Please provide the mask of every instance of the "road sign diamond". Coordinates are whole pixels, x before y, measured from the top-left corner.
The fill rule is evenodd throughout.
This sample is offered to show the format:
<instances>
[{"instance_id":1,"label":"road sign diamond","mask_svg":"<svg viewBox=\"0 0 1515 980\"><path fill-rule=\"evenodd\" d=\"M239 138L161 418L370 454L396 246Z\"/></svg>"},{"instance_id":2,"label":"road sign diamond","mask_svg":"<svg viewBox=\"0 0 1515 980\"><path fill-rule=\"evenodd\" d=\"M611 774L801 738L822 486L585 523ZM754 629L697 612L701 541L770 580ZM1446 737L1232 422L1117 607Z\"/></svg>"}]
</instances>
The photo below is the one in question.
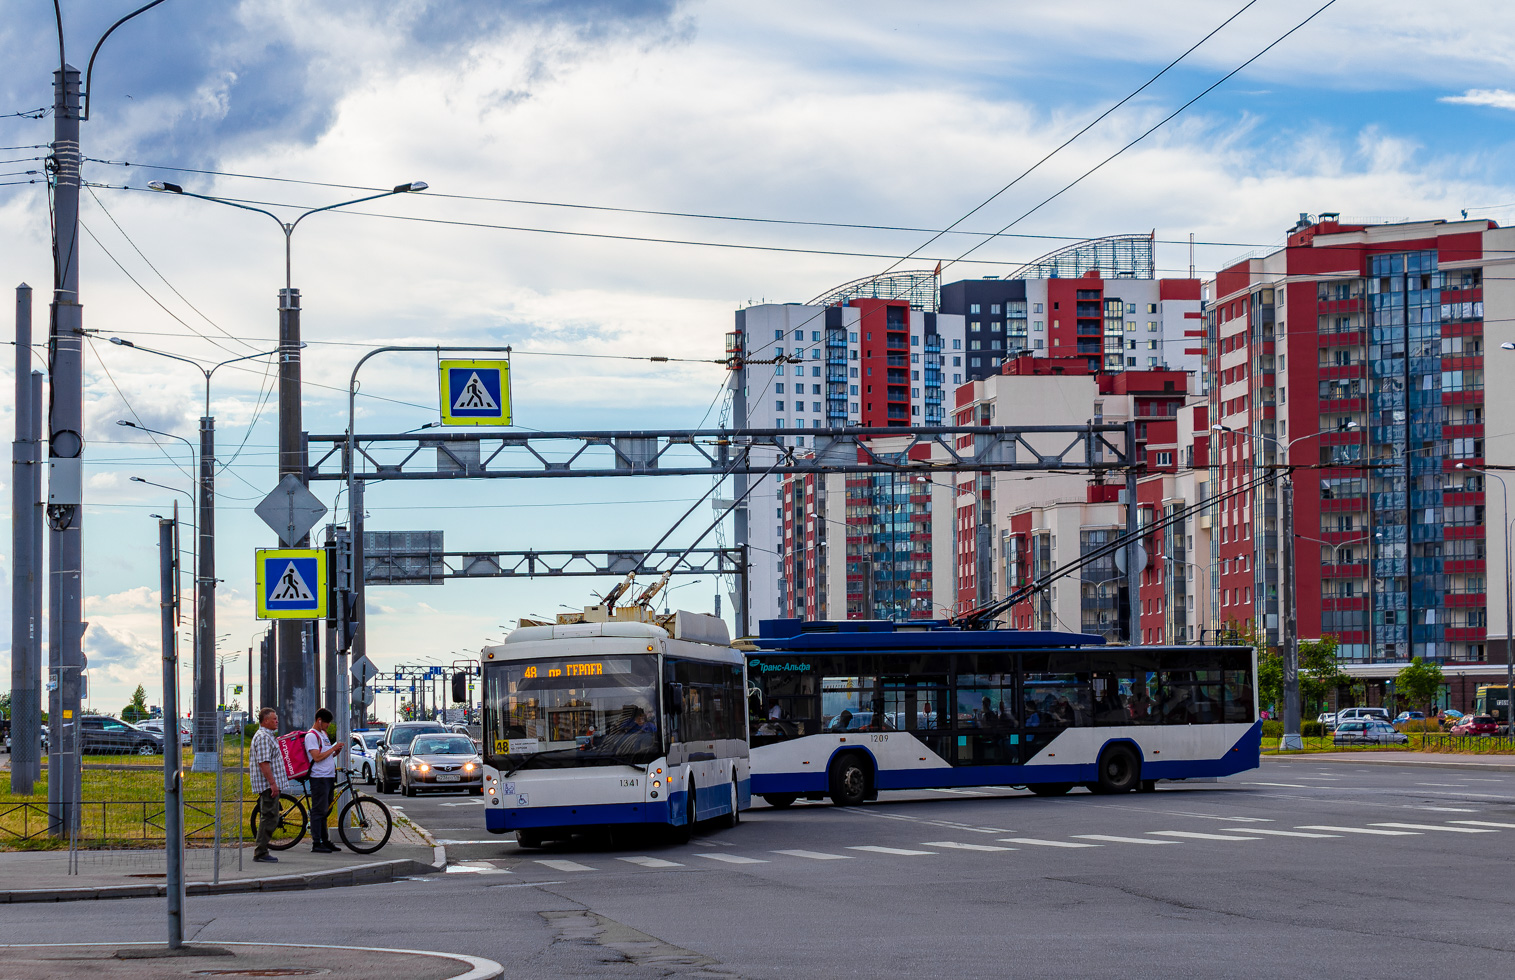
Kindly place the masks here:
<instances>
[{"instance_id":1,"label":"road sign diamond","mask_svg":"<svg viewBox=\"0 0 1515 980\"><path fill-rule=\"evenodd\" d=\"M255 512L278 536L285 545L293 546L327 513L327 507L297 479L293 474L283 476L278 486L255 507Z\"/></svg>"}]
</instances>

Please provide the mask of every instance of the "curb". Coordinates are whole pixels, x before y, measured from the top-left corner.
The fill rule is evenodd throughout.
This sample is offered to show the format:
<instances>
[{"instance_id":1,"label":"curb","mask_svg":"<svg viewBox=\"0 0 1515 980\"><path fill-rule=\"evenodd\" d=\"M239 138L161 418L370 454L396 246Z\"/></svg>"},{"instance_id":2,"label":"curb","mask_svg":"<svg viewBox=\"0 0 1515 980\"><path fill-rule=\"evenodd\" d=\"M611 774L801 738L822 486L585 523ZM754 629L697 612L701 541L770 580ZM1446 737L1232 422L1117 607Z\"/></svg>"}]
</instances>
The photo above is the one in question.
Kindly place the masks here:
<instances>
[{"instance_id":1,"label":"curb","mask_svg":"<svg viewBox=\"0 0 1515 980\"><path fill-rule=\"evenodd\" d=\"M385 882L414 875L432 874L444 871L447 863L445 847L432 841L432 864L409 859L363 864L326 871L224 881L218 884L202 881L185 883L186 895L211 895L252 892L273 892L356 886ZM63 888L17 889L0 892L0 904L41 903L158 897L167 897L167 886L162 884L132 884Z\"/></svg>"},{"instance_id":2,"label":"curb","mask_svg":"<svg viewBox=\"0 0 1515 980\"><path fill-rule=\"evenodd\" d=\"M1319 763L1349 764L1371 766L1395 766L1409 768L1435 768L1474 771L1515 772L1515 761L1507 763L1484 763L1454 760L1415 760L1380 758L1357 758L1323 757L1306 753L1290 755L1268 756L1263 758L1281 761L1307 761ZM1369 752L1360 754L1369 757Z\"/></svg>"},{"instance_id":3,"label":"curb","mask_svg":"<svg viewBox=\"0 0 1515 980\"><path fill-rule=\"evenodd\" d=\"M453 976L447 980L497 980L505 975L503 966L495 961L460 953L447 953L425 950L294 943L279 943L290 948L336 950L351 952L372 952L414 955L455 961L469 968L467 972ZM29 944L12 944L0 945L0 949L56 948L60 946L76 948L106 946L115 947L138 946L157 946L156 942L128 941L117 943ZM264 942L230 941L215 944L224 947L268 946L273 944ZM390 862L416 864L420 862Z\"/></svg>"}]
</instances>

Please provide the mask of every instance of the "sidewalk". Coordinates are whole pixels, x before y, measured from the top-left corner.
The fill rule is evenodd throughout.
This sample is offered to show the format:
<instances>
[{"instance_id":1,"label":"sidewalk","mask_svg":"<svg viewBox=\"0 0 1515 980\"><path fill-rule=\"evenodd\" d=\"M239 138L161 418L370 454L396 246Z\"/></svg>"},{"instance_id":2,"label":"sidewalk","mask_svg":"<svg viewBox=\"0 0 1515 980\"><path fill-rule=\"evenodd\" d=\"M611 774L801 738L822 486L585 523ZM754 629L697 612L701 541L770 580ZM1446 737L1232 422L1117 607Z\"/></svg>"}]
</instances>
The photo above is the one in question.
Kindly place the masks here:
<instances>
[{"instance_id":1,"label":"sidewalk","mask_svg":"<svg viewBox=\"0 0 1515 980\"><path fill-rule=\"evenodd\" d=\"M1367 766L1412 766L1497 772L1515 772L1515 755L1487 755L1379 750L1377 751L1330 752L1264 755L1262 759L1292 762L1315 762L1348 763Z\"/></svg>"},{"instance_id":2,"label":"sidewalk","mask_svg":"<svg viewBox=\"0 0 1515 980\"><path fill-rule=\"evenodd\" d=\"M445 850L418 826L403 820L396 822L390 842L374 855L359 855L346 850L335 854L313 853L307 840L284 852L274 852L279 864L254 863L250 842L242 850L242 867L239 871L236 846L221 848L219 883L213 884L213 852L208 848L191 848L186 851L186 890L189 895L253 891L271 891L348 886L441 871L446 865ZM81 850L77 852L78 874L68 875L68 851L0 851L0 904L162 896L165 892L165 859L163 850Z\"/></svg>"},{"instance_id":3,"label":"sidewalk","mask_svg":"<svg viewBox=\"0 0 1515 980\"><path fill-rule=\"evenodd\" d=\"M164 946L151 944L120 943L110 944L0 946L6 976L45 976L52 980L156 980L167 975L289 976L319 974L337 980L492 980L504 975L500 963L464 955L410 950L364 949L359 947L268 945L245 943L193 944L183 948L189 955L163 957Z\"/></svg>"}]
</instances>

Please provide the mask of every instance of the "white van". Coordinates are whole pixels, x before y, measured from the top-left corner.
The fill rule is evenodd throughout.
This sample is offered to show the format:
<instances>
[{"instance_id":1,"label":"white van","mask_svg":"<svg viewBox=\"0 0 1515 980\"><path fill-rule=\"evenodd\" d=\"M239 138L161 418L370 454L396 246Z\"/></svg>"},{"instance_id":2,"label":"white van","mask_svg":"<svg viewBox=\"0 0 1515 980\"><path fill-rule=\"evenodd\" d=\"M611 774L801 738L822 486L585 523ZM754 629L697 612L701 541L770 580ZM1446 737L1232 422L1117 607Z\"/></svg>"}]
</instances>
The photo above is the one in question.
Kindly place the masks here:
<instances>
[{"instance_id":1,"label":"white van","mask_svg":"<svg viewBox=\"0 0 1515 980\"><path fill-rule=\"evenodd\" d=\"M1392 723L1392 717L1386 708L1378 707L1355 707L1338 710L1335 719L1337 726L1346 721L1381 721L1385 723Z\"/></svg>"}]
</instances>

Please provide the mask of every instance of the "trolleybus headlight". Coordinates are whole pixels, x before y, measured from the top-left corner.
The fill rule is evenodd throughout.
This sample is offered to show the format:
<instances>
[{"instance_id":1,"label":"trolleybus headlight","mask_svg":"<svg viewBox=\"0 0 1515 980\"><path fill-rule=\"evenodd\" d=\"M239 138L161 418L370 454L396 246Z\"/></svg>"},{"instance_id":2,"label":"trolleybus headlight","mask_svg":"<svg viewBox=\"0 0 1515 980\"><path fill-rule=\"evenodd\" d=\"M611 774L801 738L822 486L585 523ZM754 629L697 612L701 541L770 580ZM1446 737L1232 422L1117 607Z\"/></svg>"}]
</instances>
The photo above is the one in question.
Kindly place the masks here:
<instances>
[{"instance_id":1,"label":"trolleybus headlight","mask_svg":"<svg viewBox=\"0 0 1515 980\"><path fill-rule=\"evenodd\" d=\"M652 791L649 796L653 799L658 799L659 795L657 791Z\"/></svg>"},{"instance_id":2,"label":"trolleybus headlight","mask_svg":"<svg viewBox=\"0 0 1515 980\"><path fill-rule=\"evenodd\" d=\"M656 789L661 787L661 782L655 779L652 784L652 788Z\"/></svg>"}]
</instances>

